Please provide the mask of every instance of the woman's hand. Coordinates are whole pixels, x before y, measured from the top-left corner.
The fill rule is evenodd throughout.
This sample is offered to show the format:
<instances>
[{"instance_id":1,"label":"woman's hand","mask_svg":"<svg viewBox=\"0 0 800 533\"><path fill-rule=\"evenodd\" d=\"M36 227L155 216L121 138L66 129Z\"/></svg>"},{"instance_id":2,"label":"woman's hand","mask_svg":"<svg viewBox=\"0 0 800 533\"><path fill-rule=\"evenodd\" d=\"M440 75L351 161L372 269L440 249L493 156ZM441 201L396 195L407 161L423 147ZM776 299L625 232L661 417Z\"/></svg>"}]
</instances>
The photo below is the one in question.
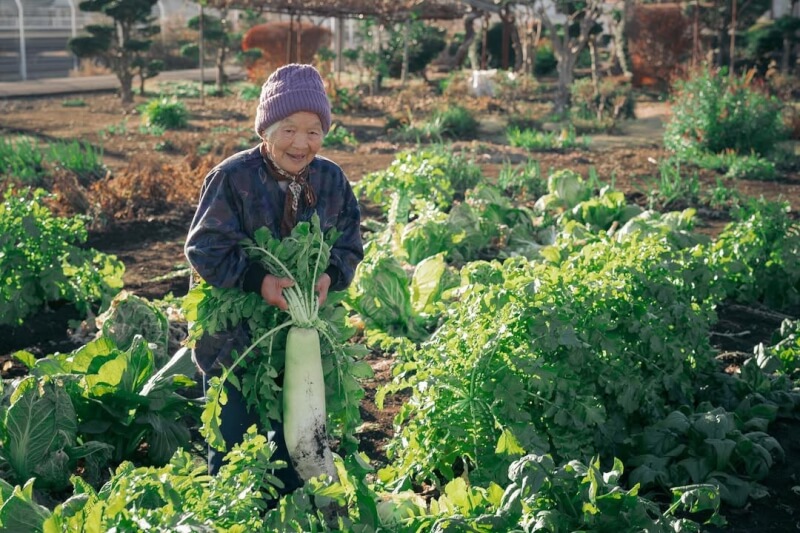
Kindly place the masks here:
<instances>
[{"instance_id":1,"label":"woman's hand","mask_svg":"<svg viewBox=\"0 0 800 533\"><path fill-rule=\"evenodd\" d=\"M331 278L327 273L323 273L318 280L314 288L318 294L319 306L322 306L326 300L330 285L331 285Z\"/></svg>"},{"instance_id":2,"label":"woman's hand","mask_svg":"<svg viewBox=\"0 0 800 533\"><path fill-rule=\"evenodd\" d=\"M283 294L283 289L293 286L294 282L288 278L281 278L269 274L264 277L261 286L261 295L265 302L275 306L284 311L288 310L288 305Z\"/></svg>"}]
</instances>

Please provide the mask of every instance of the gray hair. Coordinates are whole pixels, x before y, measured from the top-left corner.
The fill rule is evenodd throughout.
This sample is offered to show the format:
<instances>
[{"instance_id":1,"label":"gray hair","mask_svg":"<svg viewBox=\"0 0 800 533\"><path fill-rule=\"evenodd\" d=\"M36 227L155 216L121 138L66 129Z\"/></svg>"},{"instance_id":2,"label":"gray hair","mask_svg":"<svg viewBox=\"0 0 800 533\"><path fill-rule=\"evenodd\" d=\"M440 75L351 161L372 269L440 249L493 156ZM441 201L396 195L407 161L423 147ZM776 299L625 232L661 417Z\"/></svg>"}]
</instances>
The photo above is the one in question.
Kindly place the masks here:
<instances>
[{"instance_id":1,"label":"gray hair","mask_svg":"<svg viewBox=\"0 0 800 533\"><path fill-rule=\"evenodd\" d=\"M272 124L262 131L260 136L265 141L269 139L281 125L284 121L282 120Z\"/></svg>"}]
</instances>

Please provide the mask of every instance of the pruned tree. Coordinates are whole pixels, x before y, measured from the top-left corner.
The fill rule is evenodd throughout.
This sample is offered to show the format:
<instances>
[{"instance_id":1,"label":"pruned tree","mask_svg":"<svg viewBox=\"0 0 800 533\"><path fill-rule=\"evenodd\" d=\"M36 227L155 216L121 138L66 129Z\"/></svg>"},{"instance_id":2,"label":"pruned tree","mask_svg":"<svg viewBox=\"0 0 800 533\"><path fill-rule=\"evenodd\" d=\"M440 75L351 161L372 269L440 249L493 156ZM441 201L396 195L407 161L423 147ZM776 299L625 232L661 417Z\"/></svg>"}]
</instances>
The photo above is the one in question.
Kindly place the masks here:
<instances>
[{"instance_id":1,"label":"pruned tree","mask_svg":"<svg viewBox=\"0 0 800 533\"><path fill-rule=\"evenodd\" d=\"M240 49L243 35L241 32L234 32L228 19L228 7L221 7L219 11L219 17L205 13L201 17L200 15L190 18L187 23L188 28L199 32L202 26L202 36L204 40L206 54L211 54L215 57L216 77L216 91L221 94L228 79L225 69L225 64L232 51ZM183 56L199 59L199 46L197 41L185 45L180 49Z\"/></svg>"},{"instance_id":2,"label":"pruned tree","mask_svg":"<svg viewBox=\"0 0 800 533\"><path fill-rule=\"evenodd\" d=\"M88 36L75 37L68 42L68 47L77 57L84 58L94 57L99 58L113 71L119 80L122 103L131 103L133 99L132 81L137 67L137 58L146 53L152 42L152 36L159 32L159 27L155 24L151 12L158 0L85 0L78 5L82 11L104 14L112 20L111 24L87 25Z\"/></svg>"},{"instance_id":3,"label":"pruned tree","mask_svg":"<svg viewBox=\"0 0 800 533\"><path fill-rule=\"evenodd\" d=\"M552 0L551 4L539 3L537 11L549 35L557 62L558 81L555 105L555 112L559 114L565 112L569 105L570 87L574 78L574 71L579 55L586 47L592 34L597 31L603 11L603 0ZM553 5L556 14L564 18L563 22L555 22L546 8Z\"/></svg>"}]
</instances>

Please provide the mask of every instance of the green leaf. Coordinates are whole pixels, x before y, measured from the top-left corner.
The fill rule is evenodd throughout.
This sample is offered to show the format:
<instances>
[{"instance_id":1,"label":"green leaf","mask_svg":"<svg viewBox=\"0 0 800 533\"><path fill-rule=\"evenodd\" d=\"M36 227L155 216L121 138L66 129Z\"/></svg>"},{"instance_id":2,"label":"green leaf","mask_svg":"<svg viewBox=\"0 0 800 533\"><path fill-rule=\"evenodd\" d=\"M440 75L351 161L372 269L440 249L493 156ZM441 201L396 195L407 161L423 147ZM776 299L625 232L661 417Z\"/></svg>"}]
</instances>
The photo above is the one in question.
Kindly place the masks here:
<instances>
[{"instance_id":1,"label":"green leaf","mask_svg":"<svg viewBox=\"0 0 800 533\"><path fill-rule=\"evenodd\" d=\"M62 389L46 381L41 386L36 378L28 377L20 383L12 398L12 404L7 410L5 424L8 435L7 452L8 461L18 479L26 480L34 476L37 467L45 462L50 455L63 448L63 446L75 439L76 421L70 398Z\"/></svg>"},{"instance_id":2,"label":"green leaf","mask_svg":"<svg viewBox=\"0 0 800 533\"><path fill-rule=\"evenodd\" d=\"M51 514L47 508L36 503L33 498L33 491L34 479L29 479L22 488L18 486L13 489L12 495L4 500L0 509L0 521L3 531L13 532L38 533L43 531L44 522Z\"/></svg>"},{"instance_id":3,"label":"green leaf","mask_svg":"<svg viewBox=\"0 0 800 533\"><path fill-rule=\"evenodd\" d=\"M514 456L515 455L523 455L527 452L520 444L512 432L508 428L504 428L499 438L494 453Z\"/></svg>"}]
</instances>

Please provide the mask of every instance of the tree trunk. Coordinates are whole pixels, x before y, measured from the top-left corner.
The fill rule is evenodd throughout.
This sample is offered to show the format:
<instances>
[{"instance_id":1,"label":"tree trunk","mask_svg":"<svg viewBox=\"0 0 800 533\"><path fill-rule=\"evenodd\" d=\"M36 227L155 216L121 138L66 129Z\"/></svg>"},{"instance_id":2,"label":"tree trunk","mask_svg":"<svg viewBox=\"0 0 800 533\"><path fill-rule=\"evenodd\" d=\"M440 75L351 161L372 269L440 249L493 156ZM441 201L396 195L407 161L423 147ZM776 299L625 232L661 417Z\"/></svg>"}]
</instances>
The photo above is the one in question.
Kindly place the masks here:
<instances>
[{"instance_id":1,"label":"tree trunk","mask_svg":"<svg viewBox=\"0 0 800 533\"><path fill-rule=\"evenodd\" d=\"M221 95L228 80L227 75L225 72L225 63L227 52L227 48L225 44L221 44L217 50L216 67L216 89L218 94Z\"/></svg>"},{"instance_id":2,"label":"tree trunk","mask_svg":"<svg viewBox=\"0 0 800 533\"><path fill-rule=\"evenodd\" d=\"M401 86L404 88L408 80L409 64L409 51L410 29L411 21L407 18L403 23L403 46L401 72Z\"/></svg>"},{"instance_id":3,"label":"tree trunk","mask_svg":"<svg viewBox=\"0 0 800 533\"><path fill-rule=\"evenodd\" d=\"M133 88L132 89L133 76L130 70L125 71L119 71L117 75L120 82L120 88L121 102L124 104L132 103L134 99Z\"/></svg>"},{"instance_id":4,"label":"tree trunk","mask_svg":"<svg viewBox=\"0 0 800 533\"><path fill-rule=\"evenodd\" d=\"M590 49L591 67L591 74L595 95L595 96L599 95L600 90L599 89L600 78L599 71L599 55L597 47L597 40L595 34L590 37L588 44Z\"/></svg>"},{"instance_id":5,"label":"tree trunk","mask_svg":"<svg viewBox=\"0 0 800 533\"><path fill-rule=\"evenodd\" d=\"M729 78L733 80L735 69L735 43L737 23L737 0L731 0L732 10L730 28L730 44L729 59L730 63Z\"/></svg>"},{"instance_id":6,"label":"tree trunk","mask_svg":"<svg viewBox=\"0 0 800 533\"><path fill-rule=\"evenodd\" d=\"M229 49L228 35L231 30L228 26L228 19L227 21L228 11L225 7L219 10L220 23L225 34L220 43L217 51L216 64L216 88L217 92L221 97L224 86L228 83L228 78L225 72L225 63Z\"/></svg>"},{"instance_id":7,"label":"tree trunk","mask_svg":"<svg viewBox=\"0 0 800 533\"><path fill-rule=\"evenodd\" d=\"M791 40L789 35L784 34L783 39L783 46L781 58L780 70L781 74L785 75L789 75L789 69L791 53Z\"/></svg>"},{"instance_id":8,"label":"tree trunk","mask_svg":"<svg viewBox=\"0 0 800 533\"><path fill-rule=\"evenodd\" d=\"M133 75L131 63L131 53L125 47L130 39L131 29L128 25L121 23L117 25L119 44L119 54L116 69L116 73L120 83L120 87L121 103L128 104L133 102L134 98L132 85L133 81Z\"/></svg>"},{"instance_id":9,"label":"tree trunk","mask_svg":"<svg viewBox=\"0 0 800 533\"><path fill-rule=\"evenodd\" d=\"M612 56L613 63L617 66L624 77L631 79L632 77L626 52L626 31L628 18L631 16L632 4L631 0L626 0L625 5L618 21L611 16L612 47L613 45Z\"/></svg>"},{"instance_id":10,"label":"tree trunk","mask_svg":"<svg viewBox=\"0 0 800 533\"><path fill-rule=\"evenodd\" d=\"M464 40L458 48L451 62L454 69L458 69L461 65L467 55L472 44L475 40L476 33L474 27L474 21L482 15L478 12L474 12L464 17L464 25L465 35Z\"/></svg>"},{"instance_id":11,"label":"tree trunk","mask_svg":"<svg viewBox=\"0 0 800 533\"><path fill-rule=\"evenodd\" d=\"M539 12L542 22L547 29L557 61L558 83L556 100L554 104L554 110L556 114L562 114L568 109L570 98L570 90L574 77L574 70L578 57L588 42L591 30L597 21L601 13L600 5L597 1L592 0L587 5L580 20L580 34L576 37L570 37L570 31L565 31L560 36L558 30L543 8L540 8Z\"/></svg>"},{"instance_id":12,"label":"tree trunk","mask_svg":"<svg viewBox=\"0 0 800 533\"><path fill-rule=\"evenodd\" d=\"M516 22L516 18L513 13L509 13L509 20L508 24L511 43L511 47L514 52L514 63L513 68L515 72L521 72L523 65L523 47L522 43Z\"/></svg>"},{"instance_id":13,"label":"tree trunk","mask_svg":"<svg viewBox=\"0 0 800 533\"><path fill-rule=\"evenodd\" d=\"M574 68L577 57L577 55L568 54L564 57L558 59L557 67L558 77L558 88L554 111L559 115L565 112L569 108L570 100L570 89L574 79Z\"/></svg>"}]
</instances>

